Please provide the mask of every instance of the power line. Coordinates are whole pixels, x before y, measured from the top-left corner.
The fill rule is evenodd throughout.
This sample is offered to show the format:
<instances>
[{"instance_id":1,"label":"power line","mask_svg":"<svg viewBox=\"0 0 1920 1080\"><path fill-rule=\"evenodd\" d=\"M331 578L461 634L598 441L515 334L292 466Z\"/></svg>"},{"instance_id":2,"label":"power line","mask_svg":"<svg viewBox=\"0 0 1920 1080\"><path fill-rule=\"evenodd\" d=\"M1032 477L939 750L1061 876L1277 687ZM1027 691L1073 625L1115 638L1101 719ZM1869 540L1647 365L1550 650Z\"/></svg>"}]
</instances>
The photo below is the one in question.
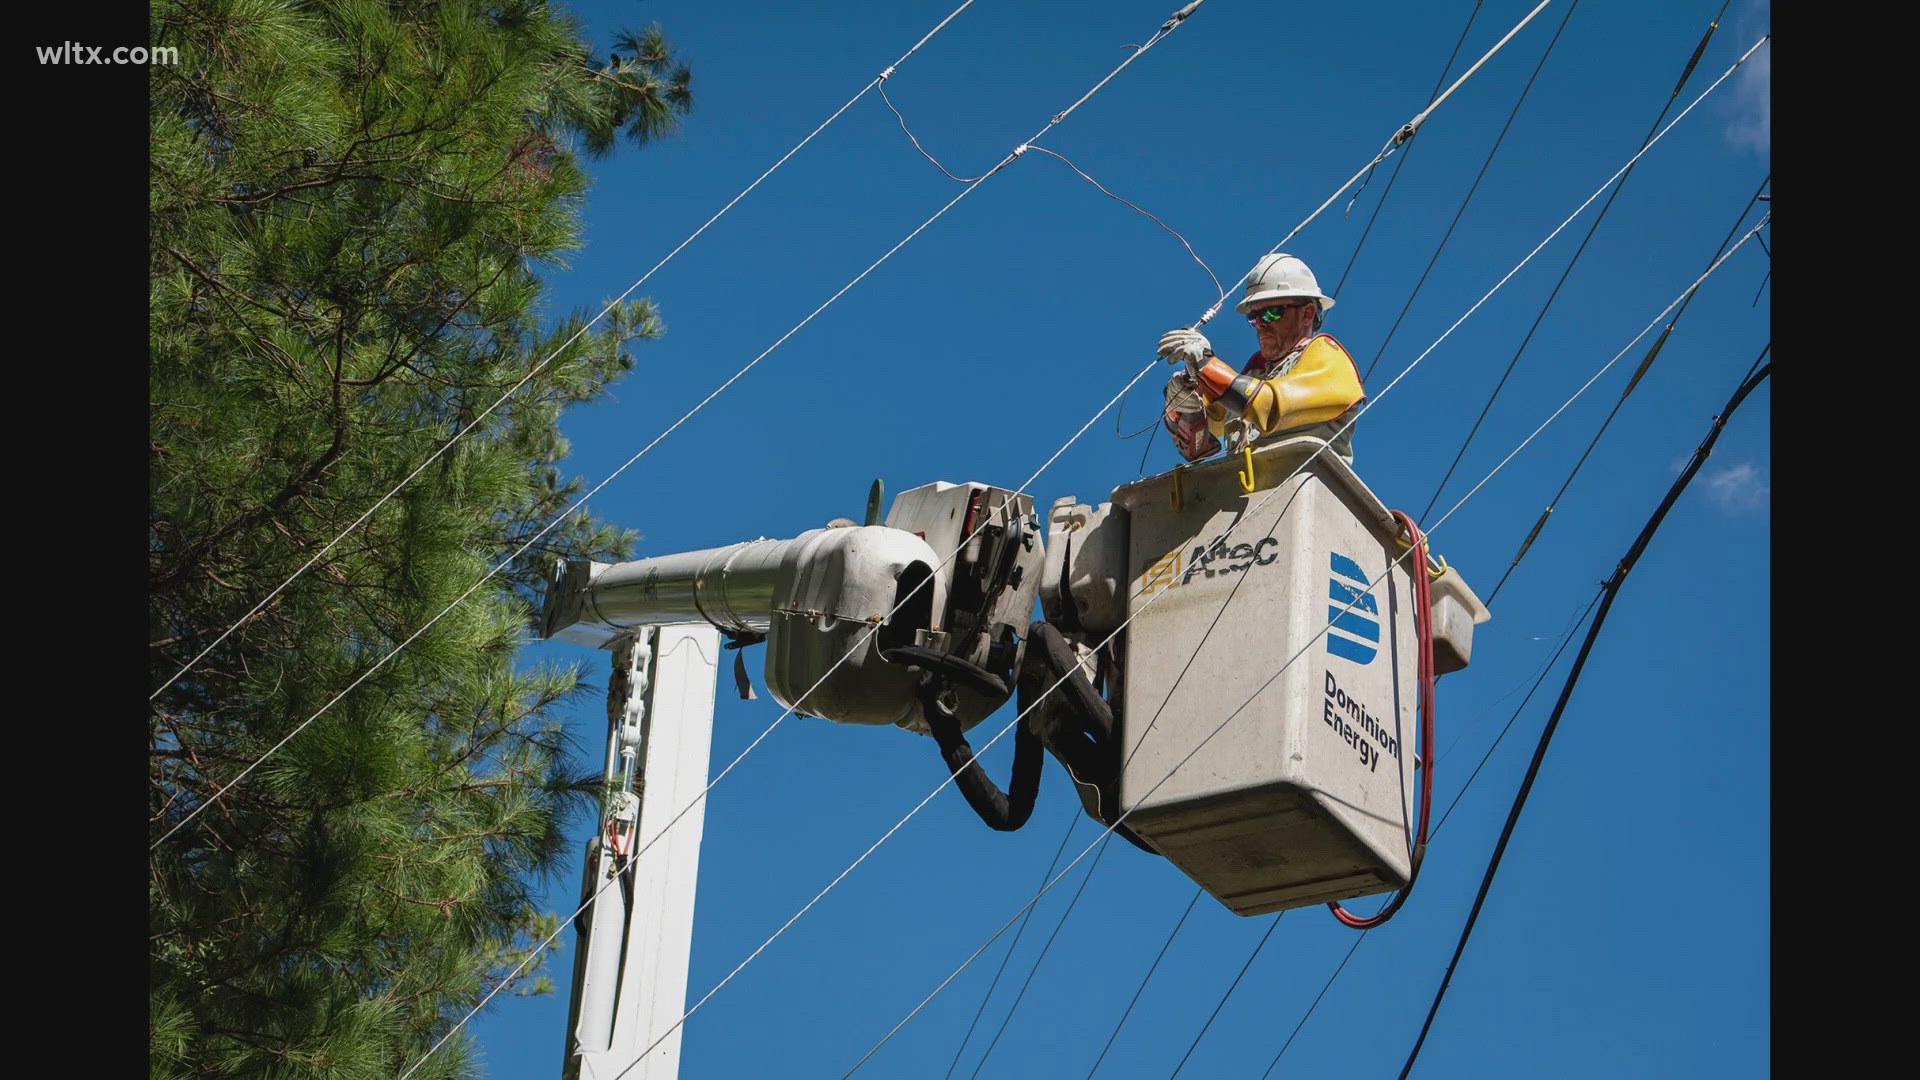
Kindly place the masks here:
<instances>
[{"instance_id":1,"label":"power line","mask_svg":"<svg viewBox=\"0 0 1920 1080\"><path fill-rule=\"evenodd\" d=\"M1707 434L1603 586L1603 598L1539 740L1493 852L1463 930L1412 1050L1399 1075L1405 1080L1419 1056L1479 916L1506 849L1569 700L1618 592L1668 513L1709 456L1726 423L1749 394L1770 375L1771 363L1764 364L1743 380L1709 428Z\"/></svg>"},{"instance_id":2,"label":"power line","mask_svg":"<svg viewBox=\"0 0 1920 1080\"><path fill-rule=\"evenodd\" d=\"M483 420L649 279L755 188L866 94L877 86L976 0L965 0L909 49L796 144L616 298L444 443L402 480L324 546L277 587L152 692L151 702L281 593L457 442L473 431Z\"/></svg>"},{"instance_id":3,"label":"power line","mask_svg":"<svg viewBox=\"0 0 1920 1080\"><path fill-rule=\"evenodd\" d=\"M1033 909L1029 909L1002 959L962 1040L944 1076L951 1077L963 1056L965 1049L1006 969L1033 914ZM1041 878L1043 884L1051 875L1065 849L1067 843L1081 819L1077 808L1069 807L1068 827Z\"/></svg>"},{"instance_id":4,"label":"power line","mask_svg":"<svg viewBox=\"0 0 1920 1080\"><path fill-rule=\"evenodd\" d=\"M1414 150L1410 146L1406 153L1398 158L1380 197L1375 203L1347 264L1336 284L1335 295L1340 293L1384 206L1392 191L1399 173ZM1475 0L1473 8L1443 68L1442 72L1429 94L1430 99L1438 94L1483 6L1484 0ZM1576 7L1579 0L1574 0Z\"/></svg>"},{"instance_id":5,"label":"power line","mask_svg":"<svg viewBox=\"0 0 1920 1080\"><path fill-rule=\"evenodd\" d=\"M1110 1049L1173 941L1205 891L1197 887L1187 905L1169 933L1122 1014L1115 1027L1087 1075L1090 1080Z\"/></svg>"},{"instance_id":6,"label":"power line","mask_svg":"<svg viewBox=\"0 0 1920 1080\"><path fill-rule=\"evenodd\" d=\"M1094 859L1042 948L1035 958L1019 991L986 1050L970 1075L970 1079L978 1076L1018 1009L1042 962L1083 894L1112 838L1110 832L1100 841Z\"/></svg>"},{"instance_id":7,"label":"power line","mask_svg":"<svg viewBox=\"0 0 1920 1080\"><path fill-rule=\"evenodd\" d=\"M1692 300L1690 296L1674 314L1622 391L1621 395L1535 523L1488 598L1488 604L1497 596L1548 521L1555 508L1633 390L1648 371ZM1770 180L1770 172L1742 209L1710 260L1719 258ZM1755 239L1764 245L1764 239L1756 234Z\"/></svg>"},{"instance_id":8,"label":"power line","mask_svg":"<svg viewBox=\"0 0 1920 1080\"><path fill-rule=\"evenodd\" d=\"M1277 927L1283 912L1276 913L1262 936L1192 1041L1170 1077L1177 1077L1232 994L1237 988L1254 961Z\"/></svg>"},{"instance_id":9,"label":"power line","mask_svg":"<svg viewBox=\"0 0 1920 1080\"><path fill-rule=\"evenodd\" d=\"M1442 238L1384 339L1379 346L1362 379L1370 377L1421 290L1482 182L1520 110L1572 16L1579 6L1579 0L1574 0L1518 97L1506 121L1487 154L1477 175L1463 198Z\"/></svg>"},{"instance_id":10,"label":"power line","mask_svg":"<svg viewBox=\"0 0 1920 1080\"><path fill-rule=\"evenodd\" d=\"M1431 511L1508 379L1570 274L1620 192L1631 169L1630 165L1597 214L1533 321L1436 489L1421 518ZM1673 89L1642 143L1642 149L1648 146L1694 70L1722 16L1732 0L1723 0L1723 5L1693 51Z\"/></svg>"}]
</instances>

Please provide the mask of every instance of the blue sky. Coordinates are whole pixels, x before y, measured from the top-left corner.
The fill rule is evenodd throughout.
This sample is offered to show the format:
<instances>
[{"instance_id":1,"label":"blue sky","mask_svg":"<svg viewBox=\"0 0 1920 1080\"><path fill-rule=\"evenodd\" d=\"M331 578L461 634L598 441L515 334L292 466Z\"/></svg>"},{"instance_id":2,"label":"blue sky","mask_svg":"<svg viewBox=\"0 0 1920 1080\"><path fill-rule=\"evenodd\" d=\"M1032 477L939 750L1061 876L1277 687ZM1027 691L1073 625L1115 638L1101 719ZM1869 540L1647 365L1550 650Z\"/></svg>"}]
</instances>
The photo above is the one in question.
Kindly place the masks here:
<instances>
[{"instance_id":1,"label":"blue sky","mask_svg":"<svg viewBox=\"0 0 1920 1080\"><path fill-rule=\"evenodd\" d=\"M1769 387L1746 403L1624 588L1561 727L1416 1076L1746 1076L1769 1070ZM794 534L861 511L872 478L894 492L938 479L1018 485L1150 358L1157 337L1207 308L1216 290L1176 240L1048 157L1030 153L979 188L592 500L597 515L639 530L643 556ZM1163 218L1231 285L1425 104L1472 3L1315 6L1213 0L1042 141L1118 194ZM1356 429L1356 468L1388 505L1419 513L1598 207L1597 203L1384 397L1378 391L1634 153L1719 1L1588 3L1576 10L1484 182L1368 384L1379 401ZM1031 896L1071 820L1070 858L1098 835L1051 762L1033 820L1018 834L990 833L951 790L938 797L686 1024L684 1077L839 1076ZM960 191L912 148L878 95L870 94L647 283L669 329L609 397L566 418L574 471L596 483ZM603 47L616 27L658 20L695 74L696 108L677 137L594 164L583 249L549 276L555 311L598 310L949 12L958 0L725 5L654 1L569 4ZM1751 241L1707 283L1479 630L1472 668L1440 680L1436 806L1447 805L1769 337L1767 256ZM1440 503L1449 507L1698 276L1769 169L1766 47L1644 157L1542 324ZM689 991L696 1001L945 776L930 739L791 717L709 797ZM976 176L1082 94L1166 19L1173 0L1031 3L978 0L886 84L922 144L955 173ZM1391 1076L1417 1033L1560 678L1563 660L1438 835L1412 902L1361 946L1274 1074ZM1108 850L982 1072L1002 1076L1084 1076L1193 890L1172 865L1119 844ZM1418 137L1326 325L1366 364L1380 347L1567 7L1559 0L1459 91ZM1432 542L1486 596L1644 354L1644 340L1437 531ZM1288 913L1185 1067L1184 1076L1259 1076L1349 947L1354 933L1313 907ZM1240 919L1203 897L1100 1068L1101 1077L1167 1077L1273 918ZM864 1077L944 1075L1006 946L1005 936L866 1065ZM567 1002L562 995L499 1001L474 1027L492 1076L551 1076L560 1062ZM1032 487L1036 500L1100 501L1139 473L1143 439L1121 441L1108 413ZM1092 858L1044 898L955 1073L970 1074ZM1289 245L1333 288L1388 180L1383 166L1346 216L1344 198ZM1765 5L1736 0L1680 99L1690 101L1768 29ZM727 763L781 713L763 689L759 701L719 700L712 756ZM1480 55L1533 4L1486 0L1453 72ZM574 711L583 760L599 760L605 717L596 693ZM527 659L578 660L604 686L606 654L537 642ZM1223 356L1251 353L1252 332L1230 314L1207 328ZM1131 396L1128 431L1153 418L1158 371ZM551 907L572 911L577 863L548 883ZM1149 473L1176 460L1163 434L1149 450ZM573 957L571 931L553 965L563 991ZM985 761L1003 779L1012 753L1001 745Z\"/></svg>"}]
</instances>

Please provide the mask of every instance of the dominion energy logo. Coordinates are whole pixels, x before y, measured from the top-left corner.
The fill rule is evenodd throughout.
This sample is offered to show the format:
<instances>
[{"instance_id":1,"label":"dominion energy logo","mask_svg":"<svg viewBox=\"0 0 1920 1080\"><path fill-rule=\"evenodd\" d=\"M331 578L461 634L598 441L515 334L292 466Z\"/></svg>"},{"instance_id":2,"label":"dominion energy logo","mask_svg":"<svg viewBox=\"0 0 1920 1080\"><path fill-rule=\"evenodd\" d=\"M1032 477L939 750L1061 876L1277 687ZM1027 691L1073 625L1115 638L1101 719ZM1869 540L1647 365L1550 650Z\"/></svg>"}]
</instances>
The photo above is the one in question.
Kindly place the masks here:
<instances>
[{"instance_id":1,"label":"dominion energy logo","mask_svg":"<svg viewBox=\"0 0 1920 1080\"><path fill-rule=\"evenodd\" d=\"M1331 626L1326 635L1327 652L1363 665L1371 662L1378 653L1380 636L1379 614L1374 597L1366 592L1369 584L1367 576L1355 561L1337 552L1331 552L1330 605L1327 611Z\"/></svg>"}]
</instances>

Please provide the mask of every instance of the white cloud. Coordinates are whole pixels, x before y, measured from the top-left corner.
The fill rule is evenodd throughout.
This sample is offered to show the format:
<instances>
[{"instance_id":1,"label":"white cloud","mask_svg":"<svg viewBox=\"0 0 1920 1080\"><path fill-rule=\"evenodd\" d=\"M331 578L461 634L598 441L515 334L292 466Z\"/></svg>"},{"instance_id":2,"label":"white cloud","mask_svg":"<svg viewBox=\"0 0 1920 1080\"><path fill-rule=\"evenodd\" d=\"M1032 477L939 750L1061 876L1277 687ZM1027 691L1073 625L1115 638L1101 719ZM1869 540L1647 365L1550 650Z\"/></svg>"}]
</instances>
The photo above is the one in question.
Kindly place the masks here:
<instances>
[{"instance_id":1,"label":"white cloud","mask_svg":"<svg viewBox=\"0 0 1920 1080\"><path fill-rule=\"evenodd\" d=\"M1766 511L1770 506L1770 487L1767 472L1751 463L1743 463L1729 467L1710 471L1706 479L1710 497L1716 505L1730 512L1751 511Z\"/></svg>"},{"instance_id":2,"label":"white cloud","mask_svg":"<svg viewBox=\"0 0 1920 1080\"><path fill-rule=\"evenodd\" d=\"M1730 117L1726 130L1729 145L1765 156L1770 152L1770 75L1771 41L1750 58L1734 76L1734 81L1725 111ZM1745 4L1734 21L1736 47L1743 51L1769 29L1770 6L1765 0Z\"/></svg>"}]
</instances>

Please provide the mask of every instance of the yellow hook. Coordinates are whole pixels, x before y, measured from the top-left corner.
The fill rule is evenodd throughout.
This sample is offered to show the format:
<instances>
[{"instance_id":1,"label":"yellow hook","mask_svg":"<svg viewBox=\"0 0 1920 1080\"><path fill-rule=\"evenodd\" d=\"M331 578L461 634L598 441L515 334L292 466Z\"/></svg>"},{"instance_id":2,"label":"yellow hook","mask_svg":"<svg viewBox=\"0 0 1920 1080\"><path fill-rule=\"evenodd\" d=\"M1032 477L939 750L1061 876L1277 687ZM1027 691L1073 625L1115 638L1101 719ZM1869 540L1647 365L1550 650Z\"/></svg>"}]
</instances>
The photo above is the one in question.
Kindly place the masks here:
<instances>
[{"instance_id":1,"label":"yellow hook","mask_svg":"<svg viewBox=\"0 0 1920 1080\"><path fill-rule=\"evenodd\" d=\"M1187 466L1183 463L1175 466L1173 470L1170 498L1173 511L1177 513L1183 510L1183 502L1181 482L1181 475Z\"/></svg>"},{"instance_id":2,"label":"yellow hook","mask_svg":"<svg viewBox=\"0 0 1920 1080\"><path fill-rule=\"evenodd\" d=\"M1245 456L1245 468L1244 472L1237 474L1243 491L1250 494L1255 490L1255 474L1251 448L1250 444L1242 449Z\"/></svg>"}]
</instances>

